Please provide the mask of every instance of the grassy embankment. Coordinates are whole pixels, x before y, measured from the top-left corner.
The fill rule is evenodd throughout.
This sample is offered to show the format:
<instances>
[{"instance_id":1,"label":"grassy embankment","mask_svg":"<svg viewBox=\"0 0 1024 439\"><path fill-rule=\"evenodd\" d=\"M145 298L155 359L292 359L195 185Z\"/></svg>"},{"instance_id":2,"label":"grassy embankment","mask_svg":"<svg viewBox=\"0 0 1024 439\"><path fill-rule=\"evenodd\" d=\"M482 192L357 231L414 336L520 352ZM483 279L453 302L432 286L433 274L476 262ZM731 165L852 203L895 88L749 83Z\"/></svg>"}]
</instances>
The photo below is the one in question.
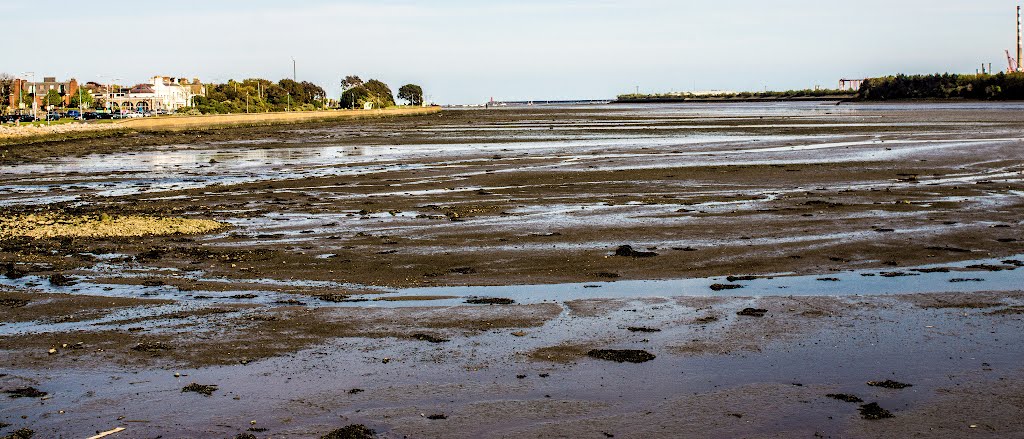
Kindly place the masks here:
<instances>
[{"instance_id":1,"label":"grassy embankment","mask_svg":"<svg viewBox=\"0 0 1024 439\"><path fill-rule=\"evenodd\" d=\"M11 146L45 142L102 137L137 132L167 132L294 124L348 120L425 115L440 112L440 107L396 107L379 110L340 110L293 112L206 115L194 116L171 116L109 121L92 121L85 123L47 125L43 124L33 124L25 126L0 126L0 146Z\"/></svg>"}]
</instances>

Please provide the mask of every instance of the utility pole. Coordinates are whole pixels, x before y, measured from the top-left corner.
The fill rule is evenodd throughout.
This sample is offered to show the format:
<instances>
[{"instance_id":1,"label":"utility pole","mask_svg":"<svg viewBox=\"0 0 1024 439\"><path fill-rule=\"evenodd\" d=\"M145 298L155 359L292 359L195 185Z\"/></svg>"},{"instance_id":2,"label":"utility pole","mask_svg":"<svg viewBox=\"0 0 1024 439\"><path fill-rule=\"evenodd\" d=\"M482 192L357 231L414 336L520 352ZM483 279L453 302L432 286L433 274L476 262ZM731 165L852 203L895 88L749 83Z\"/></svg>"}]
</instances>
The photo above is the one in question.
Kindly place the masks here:
<instances>
[{"instance_id":1,"label":"utility pole","mask_svg":"<svg viewBox=\"0 0 1024 439\"><path fill-rule=\"evenodd\" d=\"M293 65L293 81L296 82L297 82L297 74L296 61L294 57L292 57Z\"/></svg>"},{"instance_id":2,"label":"utility pole","mask_svg":"<svg viewBox=\"0 0 1024 439\"><path fill-rule=\"evenodd\" d=\"M1022 26L1021 11L1021 6L1017 6L1017 71L1020 72L1024 71L1024 40L1022 40L1022 32L1024 32L1024 26Z\"/></svg>"}]
</instances>

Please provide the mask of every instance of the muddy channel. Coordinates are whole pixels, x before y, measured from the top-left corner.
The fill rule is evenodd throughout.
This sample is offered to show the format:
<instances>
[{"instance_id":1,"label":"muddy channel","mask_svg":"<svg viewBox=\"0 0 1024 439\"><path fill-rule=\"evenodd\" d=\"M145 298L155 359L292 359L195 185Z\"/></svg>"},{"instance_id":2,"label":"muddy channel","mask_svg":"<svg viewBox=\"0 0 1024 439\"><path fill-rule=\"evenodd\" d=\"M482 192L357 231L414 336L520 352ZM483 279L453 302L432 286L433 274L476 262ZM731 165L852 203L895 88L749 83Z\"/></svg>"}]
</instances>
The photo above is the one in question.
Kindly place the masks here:
<instances>
[{"instance_id":1,"label":"muddy channel","mask_svg":"<svg viewBox=\"0 0 1024 439\"><path fill-rule=\"evenodd\" d=\"M486 110L451 110L428 116L293 126L140 134L12 148L0 166L0 437L81 438L123 427L112 438L367 437L393 438L524 437L1024 437L1024 235L1024 104L900 104L770 103L765 104L538 107ZM174 224L166 232L116 233L135 224Z\"/></svg>"}]
</instances>

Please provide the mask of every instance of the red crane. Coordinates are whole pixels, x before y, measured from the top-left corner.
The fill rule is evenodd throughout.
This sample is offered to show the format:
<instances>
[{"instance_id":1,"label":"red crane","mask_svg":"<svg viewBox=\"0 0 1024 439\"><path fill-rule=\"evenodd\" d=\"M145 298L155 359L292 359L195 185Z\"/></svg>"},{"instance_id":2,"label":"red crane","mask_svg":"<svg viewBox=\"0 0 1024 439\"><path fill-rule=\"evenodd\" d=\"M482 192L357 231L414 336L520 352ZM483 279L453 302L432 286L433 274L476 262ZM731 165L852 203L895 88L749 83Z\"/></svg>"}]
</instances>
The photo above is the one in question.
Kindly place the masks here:
<instances>
[{"instance_id":1,"label":"red crane","mask_svg":"<svg viewBox=\"0 0 1024 439\"><path fill-rule=\"evenodd\" d=\"M1009 66L1008 71L1010 73L1018 72L1018 63L1016 59L1012 56L1008 49L1006 50L1006 54Z\"/></svg>"}]
</instances>

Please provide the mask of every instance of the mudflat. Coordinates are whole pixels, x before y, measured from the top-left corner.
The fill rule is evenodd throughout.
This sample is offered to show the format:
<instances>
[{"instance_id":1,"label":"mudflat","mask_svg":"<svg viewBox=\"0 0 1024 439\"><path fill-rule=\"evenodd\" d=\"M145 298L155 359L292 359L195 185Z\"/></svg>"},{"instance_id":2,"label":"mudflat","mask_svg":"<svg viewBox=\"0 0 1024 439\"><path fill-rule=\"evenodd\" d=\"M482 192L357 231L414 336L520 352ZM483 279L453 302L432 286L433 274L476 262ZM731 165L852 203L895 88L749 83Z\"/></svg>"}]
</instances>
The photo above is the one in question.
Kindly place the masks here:
<instances>
[{"instance_id":1,"label":"mudflat","mask_svg":"<svg viewBox=\"0 0 1024 439\"><path fill-rule=\"evenodd\" d=\"M1019 234L1024 211L1024 105L995 103L851 104L789 103L627 105L460 110L399 118L124 135L49 143L7 152L0 177L0 391L36 390L0 406L1 435L26 427L42 437L85 436L123 426L130 437L321 437L344 427L385 437L905 437L1022 436L1024 333L1024 247Z\"/></svg>"}]
</instances>

